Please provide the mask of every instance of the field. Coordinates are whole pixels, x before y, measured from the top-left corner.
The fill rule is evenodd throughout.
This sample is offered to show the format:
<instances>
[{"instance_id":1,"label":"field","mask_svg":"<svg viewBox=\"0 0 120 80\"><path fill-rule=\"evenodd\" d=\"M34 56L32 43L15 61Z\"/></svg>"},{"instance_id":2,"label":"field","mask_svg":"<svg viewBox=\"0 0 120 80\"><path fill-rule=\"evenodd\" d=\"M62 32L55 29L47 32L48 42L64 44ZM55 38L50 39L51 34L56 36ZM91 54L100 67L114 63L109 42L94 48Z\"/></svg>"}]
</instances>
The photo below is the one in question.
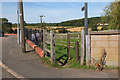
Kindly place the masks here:
<instances>
[{"instance_id":1,"label":"field","mask_svg":"<svg viewBox=\"0 0 120 80\"><path fill-rule=\"evenodd\" d=\"M61 66L65 66L67 64L68 66L67 62L68 64L68 56L67 49L67 39L56 39L55 48L55 54L56 62L60 64ZM74 43L70 43L70 46L74 46L70 48L70 58L69 62L74 62L75 58L75 42L78 41L80 42L80 39L72 39L69 41ZM48 44L47 43L47 48L50 49L50 45ZM79 51L80 53L80 43L79 45ZM80 54L79 53L79 58L80 58ZM64 45L66 45L66 46L61 46ZM61 45L59 45L60 43ZM48 52L48 54L49 54L49 53ZM70 66L70 65L69 64L69 66Z\"/></svg>"},{"instance_id":2,"label":"field","mask_svg":"<svg viewBox=\"0 0 120 80\"><path fill-rule=\"evenodd\" d=\"M51 30L52 29L56 30L57 33L59 28L60 29L61 27L61 29L64 28L69 31L74 32L80 32L82 28L83 29L85 28L83 27L79 27L75 26L77 27L71 26L46 26L47 30ZM39 26L25 26L25 28L35 29L39 30L41 29L37 27ZM14 30L18 28L16 27L11 28Z\"/></svg>"},{"instance_id":3,"label":"field","mask_svg":"<svg viewBox=\"0 0 120 80\"><path fill-rule=\"evenodd\" d=\"M72 42L79 41L79 58L78 62L75 61L75 43L70 43L71 46L74 46L73 48L70 48L70 59L68 60L67 46L61 46L56 44L58 44L67 45L66 41L67 43L67 39L56 39L56 41L55 45L56 43L55 48L55 56L56 62L53 64L50 63L50 57L43 58L42 60L46 62L44 63L46 63L51 66L54 67L61 68L65 67L63 68L75 68L90 69L95 69L95 67L93 66L80 65L80 39L71 39L70 41ZM47 48L50 49L50 45L48 44L47 43ZM64 43L59 42L59 41L63 41ZM48 54L50 55L49 52Z\"/></svg>"},{"instance_id":4,"label":"field","mask_svg":"<svg viewBox=\"0 0 120 80\"><path fill-rule=\"evenodd\" d=\"M81 32L81 30L84 29L84 26L80 27L75 26L77 27L73 26L46 26L46 29L49 30L55 30L57 33L60 29L61 28L62 29L63 28L67 30L67 31L74 32ZM42 29L37 27L39 26L25 26L25 28L34 29L40 30ZM100 30L102 29L102 26L98 26L97 29ZM12 27L13 30L17 29L17 27ZM91 30L91 28L88 29Z\"/></svg>"}]
</instances>

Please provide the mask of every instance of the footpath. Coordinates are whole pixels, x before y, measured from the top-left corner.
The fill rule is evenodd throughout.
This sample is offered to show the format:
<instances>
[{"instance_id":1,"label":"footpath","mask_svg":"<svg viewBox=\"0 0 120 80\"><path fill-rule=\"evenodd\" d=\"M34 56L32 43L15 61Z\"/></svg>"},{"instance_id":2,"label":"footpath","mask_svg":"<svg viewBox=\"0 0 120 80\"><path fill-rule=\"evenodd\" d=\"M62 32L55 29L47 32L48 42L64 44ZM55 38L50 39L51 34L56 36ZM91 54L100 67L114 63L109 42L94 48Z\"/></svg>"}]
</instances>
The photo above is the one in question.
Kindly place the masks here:
<instances>
[{"instance_id":1,"label":"footpath","mask_svg":"<svg viewBox=\"0 0 120 80\"><path fill-rule=\"evenodd\" d=\"M18 74L26 78L116 78L118 77L118 73L116 71L106 72L97 71L93 70L77 69L66 68L62 69L53 68L48 66L43 63L42 63L41 59L37 53L30 47L29 46L28 44L27 47L27 53L22 53L21 47L20 44L17 44L17 37L14 35L10 35L5 37L0 37L0 40L2 40L2 62L7 66Z\"/></svg>"}]
</instances>

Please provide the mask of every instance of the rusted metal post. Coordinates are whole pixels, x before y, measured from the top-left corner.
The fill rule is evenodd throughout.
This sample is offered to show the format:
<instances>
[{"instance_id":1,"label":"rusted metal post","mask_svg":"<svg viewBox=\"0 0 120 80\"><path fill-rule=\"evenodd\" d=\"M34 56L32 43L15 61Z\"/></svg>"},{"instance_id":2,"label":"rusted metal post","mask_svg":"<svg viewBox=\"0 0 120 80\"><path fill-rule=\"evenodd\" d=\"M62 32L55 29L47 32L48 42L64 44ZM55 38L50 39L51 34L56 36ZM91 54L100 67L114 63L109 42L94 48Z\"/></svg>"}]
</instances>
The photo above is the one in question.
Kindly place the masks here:
<instances>
[{"instance_id":1,"label":"rusted metal post","mask_svg":"<svg viewBox=\"0 0 120 80\"><path fill-rule=\"evenodd\" d=\"M67 49L68 57L68 61L70 58L70 34L67 34Z\"/></svg>"},{"instance_id":2,"label":"rusted metal post","mask_svg":"<svg viewBox=\"0 0 120 80\"><path fill-rule=\"evenodd\" d=\"M55 61L55 33L52 29L50 32L51 45L51 63L52 65Z\"/></svg>"},{"instance_id":3,"label":"rusted metal post","mask_svg":"<svg viewBox=\"0 0 120 80\"><path fill-rule=\"evenodd\" d=\"M77 63L79 56L79 41L76 41L75 44L75 60Z\"/></svg>"}]
</instances>

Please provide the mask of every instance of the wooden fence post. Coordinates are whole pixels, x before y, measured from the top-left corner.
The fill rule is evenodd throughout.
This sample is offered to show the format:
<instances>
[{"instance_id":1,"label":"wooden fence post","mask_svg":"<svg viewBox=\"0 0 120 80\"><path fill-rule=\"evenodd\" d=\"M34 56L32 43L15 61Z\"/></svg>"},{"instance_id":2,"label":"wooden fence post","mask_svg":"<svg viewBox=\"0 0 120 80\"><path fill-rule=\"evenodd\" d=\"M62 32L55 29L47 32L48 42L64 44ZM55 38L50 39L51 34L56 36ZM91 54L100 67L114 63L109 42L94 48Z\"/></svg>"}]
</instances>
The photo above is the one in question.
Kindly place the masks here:
<instances>
[{"instance_id":1,"label":"wooden fence post","mask_svg":"<svg viewBox=\"0 0 120 80\"><path fill-rule=\"evenodd\" d=\"M84 42L85 38L84 40L85 36L85 33L83 29L81 31L81 52L80 59L81 65L84 65L84 55L85 49L84 51L85 47L84 49L85 45L84 47L85 40Z\"/></svg>"},{"instance_id":2,"label":"wooden fence post","mask_svg":"<svg viewBox=\"0 0 120 80\"><path fill-rule=\"evenodd\" d=\"M43 50L43 30L41 30L41 47Z\"/></svg>"},{"instance_id":3,"label":"wooden fence post","mask_svg":"<svg viewBox=\"0 0 120 80\"><path fill-rule=\"evenodd\" d=\"M32 34L32 30L30 28L29 35L29 40L33 40L31 38Z\"/></svg>"},{"instance_id":4,"label":"wooden fence post","mask_svg":"<svg viewBox=\"0 0 120 80\"><path fill-rule=\"evenodd\" d=\"M27 39L29 39L29 38L30 32L29 34L30 30L31 29L27 29Z\"/></svg>"},{"instance_id":5,"label":"wooden fence post","mask_svg":"<svg viewBox=\"0 0 120 80\"><path fill-rule=\"evenodd\" d=\"M36 44L36 40L37 42L36 37L36 29L34 30L35 40L35 46Z\"/></svg>"},{"instance_id":6,"label":"wooden fence post","mask_svg":"<svg viewBox=\"0 0 120 80\"><path fill-rule=\"evenodd\" d=\"M55 33L52 29L50 32L51 45L51 63L52 65L55 61Z\"/></svg>"},{"instance_id":7,"label":"wooden fence post","mask_svg":"<svg viewBox=\"0 0 120 80\"><path fill-rule=\"evenodd\" d=\"M26 35L27 40L28 39L29 29L26 28L26 33L25 31Z\"/></svg>"},{"instance_id":8,"label":"wooden fence post","mask_svg":"<svg viewBox=\"0 0 120 80\"><path fill-rule=\"evenodd\" d=\"M79 53L79 41L76 41L75 44L75 61L77 62L78 61Z\"/></svg>"},{"instance_id":9,"label":"wooden fence post","mask_svg":"<svg viewBox=\"0 0 120 80\"><path fill-rule=\"evenodd\" d=\"M38 42L38 44L41 48L41 30L39 30Z\"/></svg>"},{"instance_id":10,"label":"wooden fence post","mask_svg":"<svg viewBox=\"0 0 120 80\"><path fill-rule=\"evenodd\" d=\"M47 30L43 30L43 47L44 57L46 54L46 34Z\"/></svg>"},{"instance_id":11,"label":"wooden fence post","mask_svg":"<svg viewBox=\"0 0 120 80\"><path fill-rule=\"evenodd\" d=\"M68 57L68 61L70 58L70 34L67 34L67 49Z\"/></svg>"},{"instance_id":12,"label":"wooden fence post","mask_svg":"<svg viewBox=\"0 0 120 80\"><path fill-rule=\"evenodd\" d=\"M89 66L90 64L90 35L86 35L86 65Z\"/></svg>"}]
</instances>

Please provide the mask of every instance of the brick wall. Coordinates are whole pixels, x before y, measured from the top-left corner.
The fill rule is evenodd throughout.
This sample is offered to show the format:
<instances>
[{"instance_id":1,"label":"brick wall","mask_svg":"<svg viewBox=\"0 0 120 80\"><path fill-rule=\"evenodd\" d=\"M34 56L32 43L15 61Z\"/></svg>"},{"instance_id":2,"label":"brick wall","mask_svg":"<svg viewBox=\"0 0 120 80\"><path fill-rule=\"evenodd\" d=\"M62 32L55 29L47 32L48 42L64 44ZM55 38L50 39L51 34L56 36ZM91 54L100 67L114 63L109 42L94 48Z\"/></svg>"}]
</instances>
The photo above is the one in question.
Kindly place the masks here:
<instances>
[{"instance_id":1,"label":"brick wall","mask_svg":"<svg viewBox=\"0 0 120 80\"><path fill-rule=\"evenodd\" d=\"M91 63L93 66L96 62L96 61L100 60L100 58L102 55L102 53L106 53L105 61L105 65L112 66L118 66L119 64L118 63L119 60L120 61L119 59L118 61L118 56L119 58L120 56L120 34L98 34L100 35L96 34L92 34L91 37Z\"/></svg>"}]
</instances>

